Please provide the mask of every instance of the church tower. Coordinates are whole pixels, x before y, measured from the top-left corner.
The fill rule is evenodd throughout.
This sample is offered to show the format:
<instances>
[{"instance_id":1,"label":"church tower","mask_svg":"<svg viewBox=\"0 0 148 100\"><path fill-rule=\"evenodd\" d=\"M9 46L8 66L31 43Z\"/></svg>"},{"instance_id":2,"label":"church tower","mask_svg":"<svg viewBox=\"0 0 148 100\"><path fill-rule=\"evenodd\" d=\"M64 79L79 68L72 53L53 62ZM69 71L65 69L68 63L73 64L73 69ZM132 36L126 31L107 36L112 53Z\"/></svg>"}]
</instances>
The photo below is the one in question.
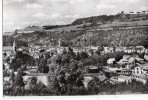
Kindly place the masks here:
<instances>
[{"instance_id":1,"label":"church tower","mask_svg":"<svg viewBox=\"0 0 148 100\"><path fill-rule=\"evenodd\" d=\"M58 42L58 46L60 49L61 45L61 39L59 39Z\"/></svg>"},{"instance_id":2,"label":"church tower","mask_svg":"<svg viewBox=\"0 0 148 100\"><path fill-rule=\"evenodd\" d=\"M13 53L16 53L16 43L14 39L13 46Z\"/></svg>"}]
</instances>

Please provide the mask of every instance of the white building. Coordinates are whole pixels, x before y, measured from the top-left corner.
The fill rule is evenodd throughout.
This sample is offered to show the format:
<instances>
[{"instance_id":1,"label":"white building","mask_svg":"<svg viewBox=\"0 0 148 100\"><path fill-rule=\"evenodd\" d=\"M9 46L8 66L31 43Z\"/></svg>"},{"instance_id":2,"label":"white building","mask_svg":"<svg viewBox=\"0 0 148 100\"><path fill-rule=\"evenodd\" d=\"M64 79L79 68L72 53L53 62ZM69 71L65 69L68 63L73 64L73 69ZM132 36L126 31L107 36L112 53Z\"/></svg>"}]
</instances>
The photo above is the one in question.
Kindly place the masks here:
<instances>
[{"instance_id":1,"label":"white building","mask_svg":"<svg viewBox=\"0 0 148 100\"><path fill-rule=\"evenodd\" d=\"M133 47L127 47L125 50L125 52L131 54L129 53L134 53L135 52L135 48Z\"/></svg>"},{"instance_id":2,"label":"white building","mask_svg":"<svg viewBox=\"0 0 148 100\"><path fill-rule=\"evenodd\" d=\"M136 46L135 51L136 52L140 54L145 52L145 48L142 46Z\"/></svg>"},{"instance_id":3,"label":"white building","mask_svg":"<svg viewBox=\"0 0 148 100\"><path fill-rule=\"evenodd\" d=\"M142 84L146 84L148 79L148 76L140 74L136 74L134 73L130 76L132 79L136 79L134 80L144 83Z\"/></svg>"},{"instance_id":4,"label":"white building","mask_svg":"<svg viewBox=\"0 0 148 100\"><path fill-rule=\"evenodd\" d=\"M136 63L134 67L133 65L132 72L132 73L139 74L143 74L143 75L147 74L147 71L146 70L148 69L148 65L146 64L142 64Z\"/></svg>"},{"instance_id":5,"label":"white building","mask_svg":"<svg viewBox=\"0 0 148 100\"><path fill-rule=\"evenodd\" d=\"M128 76L123 75L119 75L119 76L111 78L112 81L113 79L115 83L116 82L117 84L117 82L121 83L126 82L127 83L131 82L131 80L132 78Z\"/></svg>"},{"instance_id":6,"label":"white building","mask_svg":"<svg viewBox=\"0 0 148 100\"><path fill-rule=\"evenodd\" d=\"M144 56L144 58L147 62L148 60L148 54L147 52Z\"/></svg>"},{"instance_id":7,"label":"white building","mask_svg":"<svg viewBox=\"0 0 148 100\"><path fill-rule=\"evenodd\" d=\"M112 64L116 61L115 58L111 58L107 60L107 64Z\"/></svg>"},{"instance_id":8,"label":"white building","mask_svg":"<svg viewBox=\"0 0 148 100\"><path fill-rule=\"evenodd\" d=\"M113 47L104 47L104 50L106 53L113 52Z\"/></svg>"}]
</instances>

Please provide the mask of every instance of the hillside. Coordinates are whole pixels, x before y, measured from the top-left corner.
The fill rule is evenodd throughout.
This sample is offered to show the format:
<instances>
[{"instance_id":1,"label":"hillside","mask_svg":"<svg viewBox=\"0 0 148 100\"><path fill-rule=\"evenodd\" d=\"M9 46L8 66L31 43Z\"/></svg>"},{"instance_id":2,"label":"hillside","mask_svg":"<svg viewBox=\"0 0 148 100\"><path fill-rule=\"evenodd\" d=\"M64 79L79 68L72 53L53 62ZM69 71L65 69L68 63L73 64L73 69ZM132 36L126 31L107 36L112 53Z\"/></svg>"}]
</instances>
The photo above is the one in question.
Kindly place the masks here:
<instances>
[{"instance_id":1,"label":"hillside","mask_svg":"<svg viewBox=\"0 0 148 100\"><path fill-rule=\"evenodd\" d=\"M85 45L87 46L91 44L91 45L95 45L96 47L96 45L109 46L131 46L142 45L146 47L148 46L148 28L147 27L143 28L139 28L125 29L108 30L98 30L92 31L94 30L88 31L87 30L86 34L79 37L73 40L75 45L76 43L77 45L81 44L81 46Z\"/></svg>"},{"instance_id":2,"label":"hillside","mask_svg":"<svg viewBox=\"0 0 148 100\"><path fill-rule=\"evenodd\" d=\"M142 45L148 47L148 14L138 14L140 15L134 14L125 14L121 13L121 14L106 16L106 15L91 17L85 18L81 18L76 20L71 24L57 26L59 25L51 26L42 26L44 27L44 31L40 32L22 33L16 34L18 35L13 35L11 41L9 40L10 36L5 36L3 44L7 45L8 44L10 45L13 39L24 42L24 43L31 44L45 45L45 44L49 46L58 44L58 40L61 39L62 41L62 45L65 46L85 46L92 45L97 46L95 45L112 46L123 46L138 45Z\"/></svg>"}]
</instances>

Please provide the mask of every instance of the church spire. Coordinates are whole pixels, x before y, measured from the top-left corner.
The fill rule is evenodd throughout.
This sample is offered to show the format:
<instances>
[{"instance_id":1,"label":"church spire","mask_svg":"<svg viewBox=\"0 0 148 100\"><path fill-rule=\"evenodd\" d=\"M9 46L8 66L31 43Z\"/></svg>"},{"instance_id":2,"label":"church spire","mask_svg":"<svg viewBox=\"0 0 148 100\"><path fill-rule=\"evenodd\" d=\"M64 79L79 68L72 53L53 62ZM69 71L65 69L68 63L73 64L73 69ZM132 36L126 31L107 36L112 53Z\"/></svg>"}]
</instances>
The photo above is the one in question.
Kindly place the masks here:
<instances>
[{"instance_id":1,"label":"church spire","mask_svg":"<svg viewBox=\"0 0 148 100\"><path fill-rule=\"evenodd\" d=\"M59 39L58 44L59 49L61 46L61 39Z\"/></svg>"},{"instance_id":2,"label":"church spire","mask_svg":"<svg viewBox=\"0 0 148 100\"><path fill-rule=\"evenodd\" d=\"M13 44L13 52L16 52L16 43L14 39Z\"/></svg>"}]
</instances>

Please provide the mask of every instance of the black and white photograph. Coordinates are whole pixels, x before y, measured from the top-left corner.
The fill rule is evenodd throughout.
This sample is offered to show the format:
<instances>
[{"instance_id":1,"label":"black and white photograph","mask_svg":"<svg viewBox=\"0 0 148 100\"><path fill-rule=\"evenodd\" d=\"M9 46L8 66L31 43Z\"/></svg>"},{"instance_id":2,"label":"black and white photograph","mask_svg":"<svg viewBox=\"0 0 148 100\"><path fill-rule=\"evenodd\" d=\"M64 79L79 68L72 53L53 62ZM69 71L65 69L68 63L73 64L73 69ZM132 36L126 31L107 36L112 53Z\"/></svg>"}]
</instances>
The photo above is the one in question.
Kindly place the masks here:
<instances>
[{"instance_id":1,"label":"black and white photograph","mask_svg":"<svg viewBox=\"0 0 148 100\"><path fill-rule=\"evenodd\" d=\"M148 94L148 0L3 0L2 3L2 63L3 97L10 97L49 96L89 96L122 95L139 95Z\"/></svg>"}]
</instances>

